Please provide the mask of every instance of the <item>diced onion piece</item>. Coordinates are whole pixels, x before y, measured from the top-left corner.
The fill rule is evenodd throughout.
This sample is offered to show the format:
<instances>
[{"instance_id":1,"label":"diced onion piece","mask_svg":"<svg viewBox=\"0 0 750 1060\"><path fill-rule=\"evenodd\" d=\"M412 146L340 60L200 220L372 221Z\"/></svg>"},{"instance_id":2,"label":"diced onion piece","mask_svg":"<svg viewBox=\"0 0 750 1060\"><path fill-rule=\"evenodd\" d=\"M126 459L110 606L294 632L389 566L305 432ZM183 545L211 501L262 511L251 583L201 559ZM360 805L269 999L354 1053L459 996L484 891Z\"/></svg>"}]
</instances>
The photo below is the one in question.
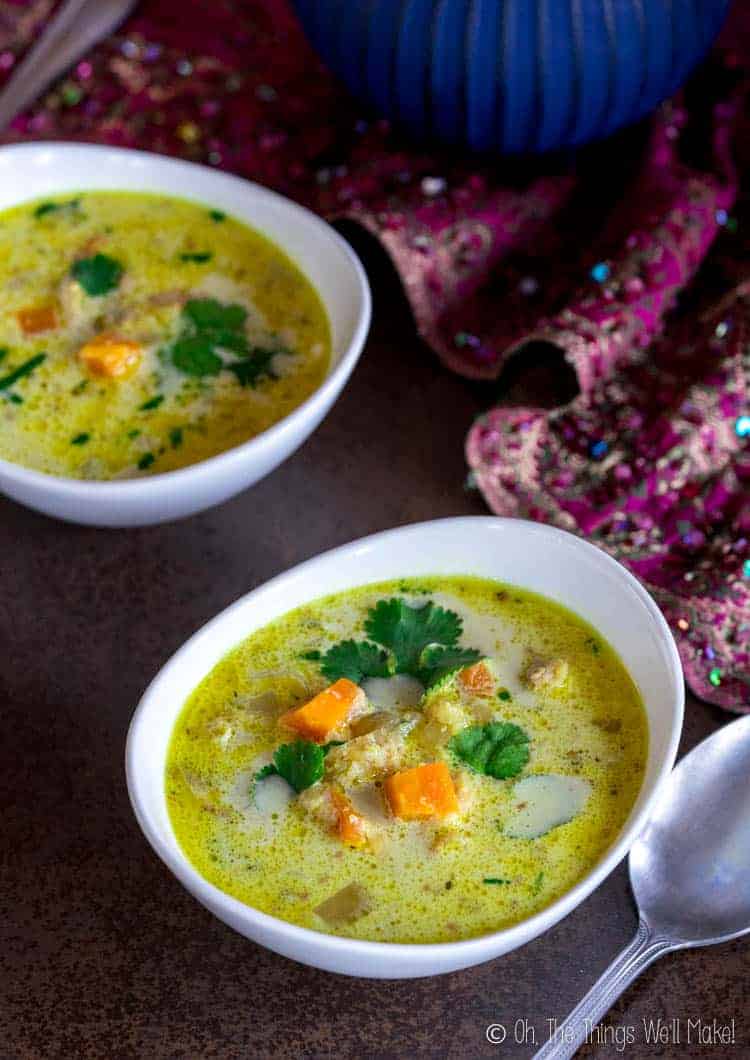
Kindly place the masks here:
<instances>
[{"instance_id":1,"label":"diced onion piece","mask_svg":"<svg viewBox=\"0 0 750 1060\"><path fill-rule=\"evenodd\" d=\"M534 839L573 819L583 810L592 790L590 782L584 778L552 774L546 775L527 776L515 785L513 791L515 809L503 832L511 838Z\"/></svg>"},{"instance_id":2,"label":"diced onion piece","mask_svg":"<svg viewBox=\"0 0 750 1060\"><path fill-rule=\"evenodd\" d=\"M360 884L355 882L347 885L316 907L314 912L323 919L332 924L350 922L369 912L371 905L369 894Z\"/></svg>"}]
</instances>

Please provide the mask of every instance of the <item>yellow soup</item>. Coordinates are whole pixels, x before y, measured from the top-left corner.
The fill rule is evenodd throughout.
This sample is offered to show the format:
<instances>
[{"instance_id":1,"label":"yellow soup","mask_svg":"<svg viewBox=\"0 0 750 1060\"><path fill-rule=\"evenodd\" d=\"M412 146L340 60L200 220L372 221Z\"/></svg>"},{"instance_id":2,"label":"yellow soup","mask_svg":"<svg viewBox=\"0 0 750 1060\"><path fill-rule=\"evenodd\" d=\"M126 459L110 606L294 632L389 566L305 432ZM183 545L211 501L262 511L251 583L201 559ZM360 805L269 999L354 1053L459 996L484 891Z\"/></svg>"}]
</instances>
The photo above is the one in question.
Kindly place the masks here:
<instances>
[{"instance_id":1,"label":"yellow soup","mask_svg":"<svg viewBox=\"0 0 750 1060\"><path fill-rule=\"evenodd\" d=\"M262 235L218 210L163 195L111 192L85 192L27 204L0 213L0 280L5 298L0 324L0 457L51 474L90 479L122 478L167 471L210 457L257 435L293 410L319 386L329 365L330 339L326 313L313 287L285 254Z\"/></svg>"},{"instance_id":2,"label":"yellow soup","mask_svg":"<svg viewBox=\"0 0 750 1060\"><path fill-rule=\"evenodd\" d=\"M516 588L469 577L433 578L369 585L301 607L256 632L221 661L192 694L175 725L166 768L166 791L172 824L186 856L207 880L251 906L304 927L368 940L430 943L464 939L507 927L535 913L570 889L600 858L622 826L640 790L647 753L647 723L638 691L616 654L593 628L554 602Z\"/></svg>"}]
</instances>

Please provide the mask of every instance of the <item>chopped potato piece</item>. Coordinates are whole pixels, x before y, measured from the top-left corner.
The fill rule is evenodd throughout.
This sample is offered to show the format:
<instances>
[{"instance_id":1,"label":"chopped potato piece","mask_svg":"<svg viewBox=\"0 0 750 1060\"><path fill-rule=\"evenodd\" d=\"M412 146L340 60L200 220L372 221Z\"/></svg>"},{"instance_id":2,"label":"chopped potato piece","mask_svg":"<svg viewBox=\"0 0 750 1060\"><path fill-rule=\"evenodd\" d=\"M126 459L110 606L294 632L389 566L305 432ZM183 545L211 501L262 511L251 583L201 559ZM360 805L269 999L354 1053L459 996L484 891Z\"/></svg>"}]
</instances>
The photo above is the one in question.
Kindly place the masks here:
<instances>
[{"instance_id":1,"label":"chopped potato piece","mask_svg":"<svg viewBox=\"0 0 750 1060\"><path fill-rule=\"evenodd\" d=\"M392 812L396 816L406 820L439 817L443 817L459 811L459 805L452 777L445 762L436 762L426 764L394 774L387 779L384 786L385 794Z\"/></svg>"},{"instance_id":2,"label":"chopped potato piece","mask_svg":"<svg viewBox=\"0 0 750 1060\"><path fill-rule=\"evenodd\" d=\"M535 691L544 691L558 688L566 681L569 671L569 665L567 661L561 658L545 660L536 657L531 659L525 670L524 679L528 686Z\"/></svg>"},{"instance_id":3,"label":"chopped potato piece","mask_svg":"<svg viewBox=\"0 0 750 1060\"><path fill-rule=\"evenodd\" d=\"M436 695L427 700L423 713L425 725L424 730L424 736L427 741L437 746L444 744L448 738L459 731L471 722L472 718L458 698L448 692Z\"/></svg>"},{"instance_id":4,"label":"chopped potato piece","mask_svg":"<svg viewBox=\"0 0 750 1060\"><path fill-rule=\"evenodd\" d=\"M78 352L78 357L95 376L121 379L131 375L138 368L143 351L138 343L112 335L100 335L86 343Z\"/></svg>"},{"instance_id":5,"label":"chopped potato piece","mask_svg":"<svg viewBox=\"0 0 750 1060\"><path fill-rule=\"evenodd\" d=\"M379 728L370 733L351 740L339 747L333 748L329 753L326 760L326 773L347 786L351 786L371 782L396 770L401 766L405 750L404 727L398 724L392 726Z\"/></svg>"},{"instance_id":6,"label":"chopped potato piece","mask_svg":"<svg viewBox=\"0 0 750 1060\"><path fill-rule=\"evenodd\" d=\"M491 695L495 688L495 677L486 661L480 661L460 671L458 675L458 682L465 691L474 695L485 696Z\"/></svg>"},{"instance_id":7,"label":"chopped potato piece","mask_svg":"<svg viewBox=\"0 0 750 1060\"><path fill-rule=\"evenodd\" d=\"M303 737L319 743L326 742L342 724L354 714L359 714L366 705L366 696L360 687L346 678L341 678L303 705L287 712L279 719L282 725L293 730Z\"/></svg>"},{"instance_id":8,"label":"chopped potato piece","mask_svg":"<svg viewBox=\"0 0 750 1060\"><path fill-rule=\"evenodd\" d=\"M371 903L368 892L359 884L355 882L347 885L316 907L313 911L323 919L330 923L341 923L350 922L360 917L370 911Z\"/></svg>"},{"instance_id":9,"label":"chopped potato piece","mask_svg":"<svg viewBox=\"0 0 750 1060\"><path fill-rule=\"evenodd\" d=\"M49 304L33 307L26 307L19 310L16 314L16 318L21 329L25 335L31 335L54 329L57 325L57 313L54 305Z\"/></svg>"}]
</instances>

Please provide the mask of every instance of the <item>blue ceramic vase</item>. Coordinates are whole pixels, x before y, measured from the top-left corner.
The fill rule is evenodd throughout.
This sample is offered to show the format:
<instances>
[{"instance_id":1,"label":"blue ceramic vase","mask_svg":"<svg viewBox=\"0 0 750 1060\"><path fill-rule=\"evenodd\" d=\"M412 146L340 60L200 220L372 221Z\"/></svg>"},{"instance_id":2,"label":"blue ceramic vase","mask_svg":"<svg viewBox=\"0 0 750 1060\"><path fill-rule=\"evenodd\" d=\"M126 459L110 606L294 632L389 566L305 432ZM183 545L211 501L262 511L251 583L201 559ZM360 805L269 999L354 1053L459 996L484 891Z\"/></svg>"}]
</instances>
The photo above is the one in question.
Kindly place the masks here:
<instances>
[{"instance_id":1,"label":"blue ceramic vase","mask_svg":"<svg viewBox=\"0 0 750 1060\"><path fill-rule=\"evenodd\" d=\"M308 37L330 68L343 79L353 94L376 112L421 137L477 150L510 153L542 152L585 143L638 120L676 90L715 39L731 0L293 0Z\"/></svg>"}]
</instances>

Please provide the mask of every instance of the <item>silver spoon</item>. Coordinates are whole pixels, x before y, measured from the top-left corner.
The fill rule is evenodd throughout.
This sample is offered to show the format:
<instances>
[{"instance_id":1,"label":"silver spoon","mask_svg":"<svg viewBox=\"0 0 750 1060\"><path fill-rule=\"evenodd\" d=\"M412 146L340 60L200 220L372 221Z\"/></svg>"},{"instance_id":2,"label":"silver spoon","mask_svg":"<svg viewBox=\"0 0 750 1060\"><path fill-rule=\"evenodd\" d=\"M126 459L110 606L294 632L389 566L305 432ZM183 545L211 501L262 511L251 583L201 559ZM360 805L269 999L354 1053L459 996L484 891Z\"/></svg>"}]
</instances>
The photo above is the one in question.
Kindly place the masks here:
<instances>
[{"instance_id":1,"label":"silver spoon","mask_svg":"<svg viewBox=\"0 0 750 1060\"><path fill-rule=\"evenodd\" d=\"M96 44L110 34L129 15L136 5L137 0L67 0L51 20L38 41L30 50L0 93L0 131L4 130L14 117L34 101L50 83L62 75Z\"/></svg>"},{"instance_id":2,"label":"silver spoon","mask_svg":"<svg viewBox=\"0 0 750 1060\"><path fill-rule=\"evenodd\" d=\"M631 850L629 859L630 879L639 912L639 926L634 940L624 949L550 1039L535 1055L535 1060L570 1058L628 985L656 959L671 951L725 942L750 931L750 715L721 728L682 759L669 778L657 810Z\"/></svg>"}]
</instances>

